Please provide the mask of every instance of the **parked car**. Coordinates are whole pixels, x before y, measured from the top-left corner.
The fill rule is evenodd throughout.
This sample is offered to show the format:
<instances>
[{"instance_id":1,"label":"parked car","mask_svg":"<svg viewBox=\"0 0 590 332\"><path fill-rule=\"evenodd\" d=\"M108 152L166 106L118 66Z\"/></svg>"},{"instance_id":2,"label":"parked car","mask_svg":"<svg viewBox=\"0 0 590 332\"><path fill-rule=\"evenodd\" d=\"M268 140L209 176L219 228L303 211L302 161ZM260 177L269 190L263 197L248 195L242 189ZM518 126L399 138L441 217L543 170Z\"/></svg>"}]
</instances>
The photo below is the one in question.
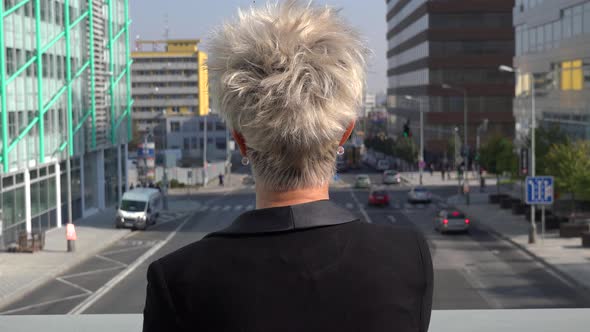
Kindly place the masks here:
<instances>
[{"instance_id":1,"label":"parked car","mask_svg":"<svg viewBox=\"0 0 590 332\"><path fill-rule=\"evenodd\" d=\"M411 203L430 203L432 199L432 194L424 187L414 187L409 191L408 196L408 201Z\"/></svg>"},{"instance_id":2,"label":"parked car","mask_svg":"<svg viewBox=\"0 0 590 332\"><path fill-rule=\"evenodd\" d=\"M442 233L453 231L457 231L468 232L471 222L463 213L457 210L452 210L442 209L437 215L434 222L435 231L436 230Z\"/></svg>"},{"instance_id":3,"label":"parked car","mask_svg":"<svg viewBox=\"0 0 590 332\"><path fill-rule=\"evenodd\" d=\"M368 175L366 174L361 174L356 176L355 185L356 188L370 188L371 186L371 181Z\"/></svg>"},{"instance_id":4,"label":"parked car","mask_svg":"<svg viewBox=\"0 0 590 332\"><path fill-rule=\"evenodd\" d=\"M401 182L401 174L398 172L392 170L388 170L383 173L383 184L400 184Z\"/></svg>"},{"instance_id":5,"label":"parked car","mask_svg":"<svg viewBox=\"0 0 590 332\"><path fill-rule=\"evenodd\" d=\"M156 223L162 209L162 198L158 189L152 188L137 188L124 193L119 205L117 207L117 213L115 223L115 228L128 228L144 230L150 225L152 225Z\"/></svg>"},{"instance_id":6,"label":"parked car","mask_svg":"<svg viewBox=\"0 0 590 332\"><path fill-rule=\"evenodd\" d=\"M242 183L245 185L254 185L255 183L254 177L252 175L248 175L243 178Z\"/></svg>"},{"instance_id":7,"label":"parked car","mask_svg":"<svg viewBox=\"0 0 590 332\"><path fill-rule=\"evenodd\" d=\"M375 190L370 193L368 200L368 205L371 206L388 206L390 202L390 198L388 192L384 190Z\"/></svg>"}]
</instances>

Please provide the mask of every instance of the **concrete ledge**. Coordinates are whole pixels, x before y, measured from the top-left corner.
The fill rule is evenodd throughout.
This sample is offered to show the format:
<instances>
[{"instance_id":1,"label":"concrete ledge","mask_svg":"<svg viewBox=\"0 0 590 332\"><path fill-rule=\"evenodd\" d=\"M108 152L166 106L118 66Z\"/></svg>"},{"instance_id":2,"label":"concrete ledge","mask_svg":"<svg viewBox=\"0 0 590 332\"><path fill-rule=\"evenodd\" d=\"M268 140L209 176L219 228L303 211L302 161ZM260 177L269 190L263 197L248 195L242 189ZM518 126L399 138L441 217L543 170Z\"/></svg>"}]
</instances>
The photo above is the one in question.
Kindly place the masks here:
<instances>
[{"instance_id":1,"label":"concrete ledge","mask_svg":"<svg viewBox=\"0 0 590 332\"><path fill-rule=\"evenodd\" d=\"M568 223L564 223L560 225L560 229L559 233L560 237L564 238L568 238L581 237L583 233L590 232L590 224L580 224Z\"/></svg>"}]
</instances>

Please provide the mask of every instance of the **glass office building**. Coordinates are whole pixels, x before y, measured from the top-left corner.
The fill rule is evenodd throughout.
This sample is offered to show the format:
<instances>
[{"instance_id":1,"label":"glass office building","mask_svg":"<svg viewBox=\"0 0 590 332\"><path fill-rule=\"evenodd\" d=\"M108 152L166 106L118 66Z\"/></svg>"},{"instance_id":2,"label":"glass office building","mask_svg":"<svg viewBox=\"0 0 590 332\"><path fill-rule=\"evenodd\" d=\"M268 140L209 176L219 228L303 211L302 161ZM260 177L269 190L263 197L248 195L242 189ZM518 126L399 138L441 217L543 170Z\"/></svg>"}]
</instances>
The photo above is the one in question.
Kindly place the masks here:
<instances>
[{"instance_id":1,"label":"glass office building","mask_svg":"<svg viewBox=\"0 0 590 332\"><path fill-rule=\"evenodd\" d=\"M531 122L532 82L535 82L535 93L537 126L557 126L574 139L590 139L590 0L517 0L514 10L514 21L516 38L516 55L512 64L519 70L514 105L517 138L522 142L528 134Z\"/></svg>"},{"instance_id":2,"label":"glass office building","mask_svg":"<svg viewBox=\"0 0 590 332\"><path fill-rule=\"evenodd\" d=\"M71 184L74 220L89 215L116 203L125 187L127 145L131 129L131 94L129 38L128 0L1 0L0 5L0 153L0 206L2 213L0 228L0 247L15 242L19 234L35 232L59 226L67 221L67 209L66 152L71 156Z\"/></svg>"}]
</instances>

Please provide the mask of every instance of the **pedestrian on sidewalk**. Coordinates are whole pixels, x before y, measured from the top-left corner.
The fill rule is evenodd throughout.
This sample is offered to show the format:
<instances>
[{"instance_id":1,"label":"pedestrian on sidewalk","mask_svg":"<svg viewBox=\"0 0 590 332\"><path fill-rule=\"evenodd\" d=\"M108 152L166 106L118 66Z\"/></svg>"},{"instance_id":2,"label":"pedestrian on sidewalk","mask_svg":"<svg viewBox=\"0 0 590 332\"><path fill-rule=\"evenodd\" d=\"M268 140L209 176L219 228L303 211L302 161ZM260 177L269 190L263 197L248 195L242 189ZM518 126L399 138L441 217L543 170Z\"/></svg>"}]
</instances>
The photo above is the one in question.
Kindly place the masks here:
<instances>
[{"instance_id":1,"label":"pedestrian on sidewalk","mask_svg":"<svg viewBox=\"0 0 590 332\"><path fill-rule=\"evenodd\" d=\"M256 186L256 210L243 213L228 228L209 234L201 241L191 244L152 263L147 272L148 283L143 326L143 332L200 330L207 331L391 331L403 332L428 330L432 307L433 285L433 267L428 245L420 230L367 223L358 216L330 201L329 189L334 166L353 130L357 116L357 108L363 97L367 58L370 53L359 34L342 18L339 11L325 5L316 5L309 1L289 0L249 9L223 25L210 40L208 68L216 98L213 102L224 106L216 107L227 121L243 159L241 164L252 165Z\"/></svg>"},{"instance_id":2,"label":"pedestrian on sidewalk","mask_svg":"<svg viewBox=\"0 0 590 332\"><path fill-rule=\"evenodd\" d=\"M221 172L218 177L219 179L219 186L224 186L224 176Z\"/></svg>"}]
</instances>

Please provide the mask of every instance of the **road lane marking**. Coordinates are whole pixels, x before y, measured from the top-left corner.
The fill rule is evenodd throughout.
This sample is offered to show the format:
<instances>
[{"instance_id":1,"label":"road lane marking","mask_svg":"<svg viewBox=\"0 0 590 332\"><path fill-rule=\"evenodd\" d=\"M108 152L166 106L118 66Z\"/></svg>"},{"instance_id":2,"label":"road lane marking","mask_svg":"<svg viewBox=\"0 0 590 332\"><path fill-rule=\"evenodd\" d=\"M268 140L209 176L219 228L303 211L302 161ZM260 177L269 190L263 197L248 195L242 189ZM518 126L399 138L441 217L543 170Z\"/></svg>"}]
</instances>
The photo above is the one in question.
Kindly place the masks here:
<instances>
[{"instance_id":1,"label":"road lane marking","mask_svg":"<svg viewBox=\"0 0 590 332\"><path fill-rule=\"evenodd\" d=\"M356 197L353 190L351 190L349 191L353 199L357 205L360 212L368 223L373 223L371 219L367 213L363 206Z\"/></svg>"},{"instance_id":2,"label":"road lane marking","mask_svg":"<svg viewBox=\"0 0 590 332\"><path fill-rule=\"evenodd\" d=\"M72 282L62 279L65 277L59 277L55 279L69 286L77 289L88 295L92 294L92 291L85 288Z\"/></svg>"},{"instance_id":3,"label":"road lane marking","mask_svg":"<svg viewBox=\"0 0 590 332\"><path fill-rule=\"evenodd\" d=\"M78 273L66 275L61 276L55 279L66 278L73 278L77 277L84 276L106 272L117 270L120 270L126 267L122 266L115 266L117 267L112 267L108 268L98 269L85 272ZM61 281L63 280L58 280Z\"/></svg>"},{"instance_id":4,"label":"road lane marking","mask_svg":"<svg viewBox=\"0 0 590 332\"><path fill-rule=\"evenodd\" d=\"M95 255L95 257L99 258L117 265L124 268L128 266L128 264L126 264L117 260L100 255Z\"/></svg>"},{"instance_id":5,"label":"road lane marking","mask_svg":"<svg viewBox=\"0 0 590 332\"><path fill-rule=\"evenodd\" d=\"M76 299L83 297L86 297L90 294L79 294L71 296L70 296L54 300L47 301L27 306L14 309L2 312L0 312L0 315L8 315L19 312L23 311L37 308L52 304L53 304L65 301Z\"/></svg>"},{"instance_id":6,"label":"road lane marking","mask_svg":"<svg viewBox=\"0 0 590 332\"><path fill-rule=\"evenodd\" d=\"M389 219L391 223L396 223L397 221L395 217L391 215L388 215L388 219Z\"/></svg>"},{"instance_id":7,"label":"road lane marking","mask_svg":"<svg viewBox=\"0 0 590 332\"><path fill-rule=\"evenodd\" d=\"M192 213L164 239L141 256L134 262L112 279L110 280L78 305L68 312L68 314L75 315L79 315L89 308L130 274L138 267L146 261L154 254L170 241L184 226L192 216Z\"/></svg>"},{"instance_id":8,"label":"road lane marking","mask_svg":"<svg viewBox=\"0 0 590 332\"><path fill-rule=\"evenodd\" d=\"M102 255L110 255L114 254L123 253L140 249L143 249L150 248L153 244L149 245L146 245L133 247L115 250L104 252L103 251Z\"/></svg>"},{"instance_id":9,"label":"road lane marking","mask_svg":"<svg viewBox=\"0 0 590 332\"><path fill-rule=\"evenodd\" d=\"M210 210L215 211L216 211L220 209L220 207L221 206L217 205L215 206Z\"/></svg>"}]
</instances>

